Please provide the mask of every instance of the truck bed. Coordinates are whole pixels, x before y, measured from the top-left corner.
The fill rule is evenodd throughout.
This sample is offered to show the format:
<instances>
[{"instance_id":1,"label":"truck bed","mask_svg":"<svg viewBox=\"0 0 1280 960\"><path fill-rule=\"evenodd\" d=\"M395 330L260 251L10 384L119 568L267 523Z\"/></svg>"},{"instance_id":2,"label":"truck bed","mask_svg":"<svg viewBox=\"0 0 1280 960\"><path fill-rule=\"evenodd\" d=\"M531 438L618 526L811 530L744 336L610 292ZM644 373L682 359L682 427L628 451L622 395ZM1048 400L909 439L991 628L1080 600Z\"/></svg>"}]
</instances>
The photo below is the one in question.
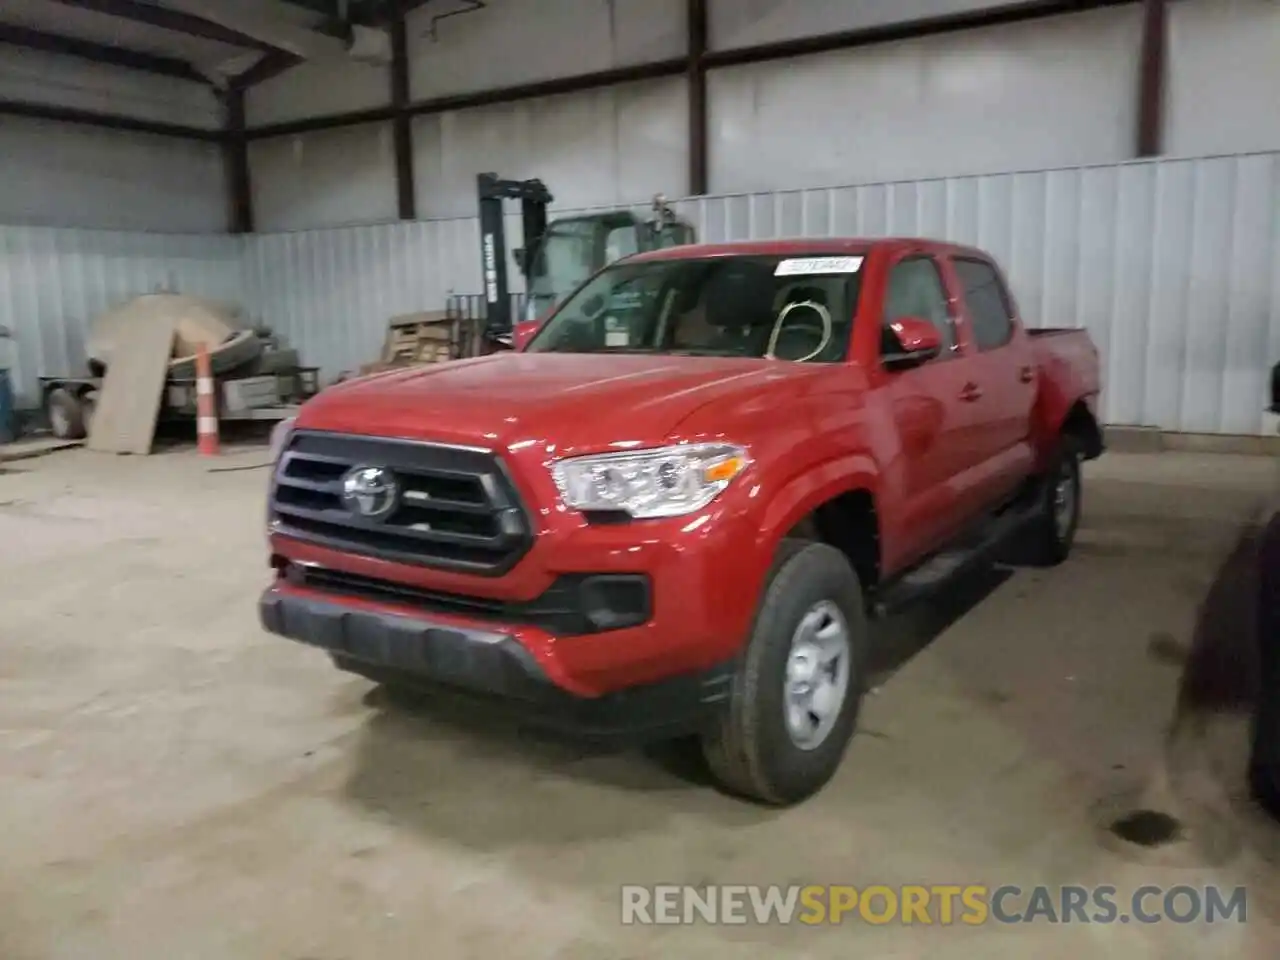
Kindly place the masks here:
<instances>
[{"instance_id":1,"label":"truck bed","mask_svg":"<svg viewBox=\"0 0 1280 960\"><path fill-rule=\"evenodd\" d=\"M1042 328L1027 330L1036 360L1039 381L1037 422L1042 426L1051 425L1051 430L1044 437L1047 451L1055 441L1059 427L1078 398L1089 398L1091 416L1097 417L1096 400L1101 390L1101 366L1099 353L1087 330L1080 328Z\"/></svg>"},{"instance_id":2,"label":"truck bed","mask_svg":"<svg viewBox=\"0 0 1280 960\"><path fill-rule=\"evenodd\" d=\"M1080 328L1042 328L1028 330L1032 340L1032 345L1043 374L1060 381L1060 386L1074 386L1076 396L1097 393L1100 385L1100 361L1098 352L1087 330Z\"/></svg>"}]
</instances>

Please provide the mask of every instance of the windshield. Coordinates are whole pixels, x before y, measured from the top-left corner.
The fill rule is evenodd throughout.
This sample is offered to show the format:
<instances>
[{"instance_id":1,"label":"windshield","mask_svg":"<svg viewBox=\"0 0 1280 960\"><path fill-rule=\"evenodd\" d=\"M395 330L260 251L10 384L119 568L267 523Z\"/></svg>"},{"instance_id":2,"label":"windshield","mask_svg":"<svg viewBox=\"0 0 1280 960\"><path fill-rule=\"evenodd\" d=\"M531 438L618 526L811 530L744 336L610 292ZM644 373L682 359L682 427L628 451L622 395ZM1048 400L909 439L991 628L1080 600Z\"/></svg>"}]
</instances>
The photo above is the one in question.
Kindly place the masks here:
<instances>
[{"instance_id":1,"label":"windshield","mask_svg":"<svg viewBox=\"0 0 1280 960\"><path fill-rule=\"evenodd\" d=\"M839 362L845 358L860 286L862 256L838 256L786 258L777 256L735 256L618 264L601 272L578 291L552 316L525 349L530 352L604 353L615 352L775 358L804 362Z\"/></svg>"}]
</instances>

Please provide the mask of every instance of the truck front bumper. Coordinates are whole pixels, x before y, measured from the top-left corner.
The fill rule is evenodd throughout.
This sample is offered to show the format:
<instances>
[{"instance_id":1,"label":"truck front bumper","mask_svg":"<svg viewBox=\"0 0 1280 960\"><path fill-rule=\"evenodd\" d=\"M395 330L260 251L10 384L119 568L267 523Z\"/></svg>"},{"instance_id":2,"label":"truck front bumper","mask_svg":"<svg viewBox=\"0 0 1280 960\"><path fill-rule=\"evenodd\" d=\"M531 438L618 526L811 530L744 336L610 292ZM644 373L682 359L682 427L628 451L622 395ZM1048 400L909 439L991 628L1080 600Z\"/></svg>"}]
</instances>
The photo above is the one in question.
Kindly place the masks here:
<instances>
[{"instance_id":1,"label":"truck front bumper","mask_svg":"<svg viewBox=\"0 0 1280 960\"><path fill-rule=\"evenodd\" d=\"M267 589L260 600L260 618L267 631L328 651L338 666L377 681L427 685L442 685L502 700L527 722L590 739L654 739L698 730L728 696L732 673L729 665L595 696L577 696L553 682L513 630L458 621L452 618L398 614L345 600L331 600L277 583Z\"/></svg>"}]
</instances>

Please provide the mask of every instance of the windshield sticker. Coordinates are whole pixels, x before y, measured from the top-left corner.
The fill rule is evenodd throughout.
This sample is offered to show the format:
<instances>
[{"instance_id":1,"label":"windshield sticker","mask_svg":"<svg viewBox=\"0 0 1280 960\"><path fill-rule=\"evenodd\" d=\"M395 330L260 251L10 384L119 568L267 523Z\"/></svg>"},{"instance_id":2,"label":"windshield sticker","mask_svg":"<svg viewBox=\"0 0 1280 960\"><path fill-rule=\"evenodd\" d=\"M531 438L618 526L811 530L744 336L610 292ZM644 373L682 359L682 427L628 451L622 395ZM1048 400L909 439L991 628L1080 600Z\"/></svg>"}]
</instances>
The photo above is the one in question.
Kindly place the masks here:
<instances>
[{"instance_id":1,"label":"windshield sticker","mask_svg":"<svg viewBox=\"0 0 1280 960\"><path fill-rule=\"evenodd\" d=\"M605 318L605 346L609 348L629 346L629 330L627 325L616 317L610 316Z\"/></svg>"},{"instance_id":2,"label":"windshield sticker","mask_svg":"<svg viewBox=\"0 0 1280 960\"><path fill-rule=\"evenodd\" d=\"M864 258L859 255L849 257L821 257L790 259L779 262L774 276L789 276L827 274L849 274L859 272Z\"/></svg>"}]
</instances>

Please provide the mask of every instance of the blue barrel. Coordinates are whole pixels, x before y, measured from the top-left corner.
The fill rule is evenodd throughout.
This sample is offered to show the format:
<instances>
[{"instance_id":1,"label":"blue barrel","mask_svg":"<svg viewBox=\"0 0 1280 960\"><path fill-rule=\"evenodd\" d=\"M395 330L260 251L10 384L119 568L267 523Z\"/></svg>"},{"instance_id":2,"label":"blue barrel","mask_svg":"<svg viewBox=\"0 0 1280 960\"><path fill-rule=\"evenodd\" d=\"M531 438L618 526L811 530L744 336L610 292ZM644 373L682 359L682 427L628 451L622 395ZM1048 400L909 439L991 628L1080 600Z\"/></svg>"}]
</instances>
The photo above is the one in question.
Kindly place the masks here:
<instances>
[{"instance_id":1,"label":"blue barrel","mask_svg":"<svg viewBox=\"0 0 1280 960\"><path fill-rule=\"evenodd\" d=\"M16 439L16 422L14 396L11 377L8 369L0 368L0 444L12 442Z\"/></svg>"}]
</instances>

